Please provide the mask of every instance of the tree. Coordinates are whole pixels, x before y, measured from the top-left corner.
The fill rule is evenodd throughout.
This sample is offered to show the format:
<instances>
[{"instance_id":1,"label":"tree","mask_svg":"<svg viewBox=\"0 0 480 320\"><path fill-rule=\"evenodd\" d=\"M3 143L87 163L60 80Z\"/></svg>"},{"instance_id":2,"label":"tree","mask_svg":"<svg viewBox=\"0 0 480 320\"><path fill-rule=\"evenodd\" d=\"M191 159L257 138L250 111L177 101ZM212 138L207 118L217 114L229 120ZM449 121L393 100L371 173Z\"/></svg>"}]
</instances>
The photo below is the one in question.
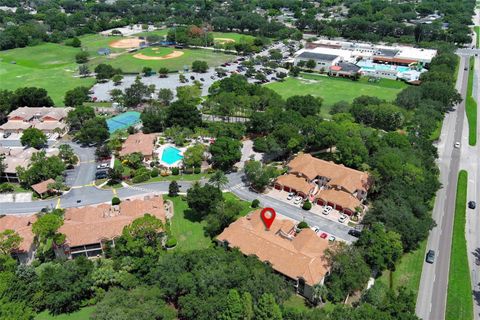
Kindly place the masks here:
<instances>
[{"instance_id":1,"label":"tree","mask_svg":"<svg viewBox=\"0 0 480 320\"><path fill-rule=\"evenodd\" d=\"M152 253L157 249L161 247L161 240L162 236L161 231L164 227L162 221L150 214L146 213L144 216L136 219L128 226L124 227L121 238L118 242L118 246L117 250L121 253L133 256L141 256Z\"/></svg>"},{"instance_id":2,"label":"tree","mask_svg":"<svg viewBox=\"0 0 480 320\"><path fill-rule=\"evenodd\" d=\"M314 69L315 68L317 64L316 64L315 60L311 59L307 61L305 65L306 67L306 68L310 69Z\"/></svg>"},{"instance_id":3,"label":"tree","mask_svg":"<svg viewBox=\"0 0 480 320\"><path fill-rule=\"evenodd\" d=\"M250 160L245 163L244 171L247 179L250 184L255 190L262 191L268 186L275 177L278 176L278 171L274 167L270 166L265 166L259 161Z\"/></svg>"},{"instance_id":4,"label":"tree","mask_svg":"<svg viewBox=\"0 0 480 320\"><path fill-rule=\"evenodd\" d=\"M112 80L115 86L117 86L121 84L123 80L123 76L119 74L115 74L112 78Z\"/></svg>"},{"instance_id":5,"label":"tree","mask_svg":"<svg viewBox=\"0 0 480 320\"><path fill-rule=\"evenodd\" d=\"M147 75L147 77L151 75L153 70L151 69L153 68L145 66L144 68L143 66L142 72L146 77Z\"/></svg>"},{"instance_id":6,"label":"tree","mask_svg":"<svg viewBox=\"0 0 480 320\"><path fill-rule=\"evenodd\" d=\"M70 145L66 144L63 144L59 146L59 154L58 156L66 163L71 165L75 164L78 160L78 158L75 154L73 149Z\"/></svg>"},{"instance_id":7,"label":"tree","mask_svg":"<svg viewBox=\"0 0 480 320\"><path fill-rule=\"evenodd\" d=\"M178 194L180 190L180 188L176 180L174 180L170 182L169 187L169 191L168 195L171 197L175 197L179 195Z\"/></svg>"},{"instance_id":8,"label":"tree","mask_svg":"<svg viewBox=\"0 0 480 320\"><path fill-rule=\"evenodd\" d=\"M57 232L59 228L63 225L63 221L62 217L54 213L47 213L42 216L35 221L32 225L32 231L36 238L39 248L39 253L44 254L49 251L53 250L53 244L60 245L65 241L65 235L61 234Z\"/></svg>"},{"instance_id":9,"label":"tree","mask_svg":"<svg viewBox=\"0 0 480 320\"><path fill-rule=\"evenodd\" d=\"M67 116L67 122L69 125L71 130L76 131L81 129L85 124L88 120L95 118L95 112L92 106L79 106L74 109L69 111L68 115Z\"/></svg>"},{"instance_id":10,"label":"tree","mask_svg":"<svg viewBox=\"0 0 480 320\"><path fill-rule=\"evenodd\" d=\"M169 69L165 67L161 67L158 71L158 73L160 78L164 78L168 77Z\"/></svg>"},{"instance_id":11,"label":"tree","mask_svg":"<svg viewBox=\"0 0 480 320\"><path fill-rule=\"evenodd\" d=\"M101 64L97 65L94 70L95 71L97 80L104 80L111 79L114 75L123 73L120 69L116 69L111 66L112 65L105 64Z\"/></svg>"},{"instance_id":12,"label":"tree","mask_svg":"<svg viewBox=\"0 0 480 320\"><path fill-rule=\"evenodd\" d=\"M207 234L211 236L212 238L219 234L234 221L240 214L243 208L240 202L231 198L226 200L222 199L218 204L214 211L207 215L205 219L206 223L204 228Z\"/></svg>"},{"instance_id":13,"label":"tree","mask_svg":"<svg viewBox=\"0 0 480 320\"><path fill-rule=\"evenodd\" d=\"M62 175L65 170L65 165L61 159L56 156L46 157L45 153L43 150L32 155L31 161L27 169L21 167L17 167L17 171L20 181L26 186L30 186L37 183L50 179L55 179L57 176Z\"/></svg>"},{"instance_id":14,"label":"tree","mask_svg":"<svg viewBox=\"0 0 480 320\"><path fill-rule=\"evenodd\" d=\"M192 66L192 71L194 72L201 73L205 73L208 69L208 65L206 61L195 60L197 61L193 61Z\"/></svg>"},{"instance_id":15,"label":"tree","mask_svg":"<svg viewBox=\"0 0 480 320\"><path fill-rule=\"evenodd\" d=\"M189 147L184 153L183 164L184 162L185 167L190 168L194 167L199 168L201 167L202 162L204 158L204 153L206 148L205 145L201 144L202 143L198 143L194 145Z\"/></svg>"},{"instance_id":16,"label":"tree","mask_svg":"<svg viewBox=\"0 0 480 320\"><path fill-rule=\"evenodd\" d=\"M78 48L81 47L81 40L79 38L75 37L73 38L69 41L66 42L67 45Z\"/></svg>"},{"instance_id":17,"label":"tree","mask_svg":"<svg viewBox=\"0 0 480 320\"><path fill-rule=\"evenodd\" d=\"M90 71L88 65L84 64L80 64L78 68L78 72L80 76L85 77L89 75L90 75Z\"/></svg>"},{"instance_id":18,"label":"tree","mask_svg":"<svg viewBox=\"0 0 480 320\"><path fill-rule=\"evenodd\" d=\"M98 304L91 318L97 320L126 319L137 320L173 320L177 318L175 311L164 302L164 294L160 288L152 286L151 287L141 286L130 290L126 290L118 288L113 288L108 291L103 299Z\"/></svg>"},{"instance_id":19,"label":"tree","mask_svg":"<svg viewBox=\"0 0 480 320\"><path fill-rule=\"evenodd\" d=\"M359 239L355 244L363 253L365 260L374 271L381 271L385 269L391 270L395 270L395 264L401 256L403 252L403 249L400 235L393 231L386 231L383 225L379 223L375 223L369 228L363 231Z\"/></svg>"},{"instance_id":20,"label":"tree","mask_svg":"<svg viewBox=\"0 0 480 320\"><path fill-rule=\"evenodd\" d=\"M77 65L78 64L83 64L88 62L89 58L89 53L86 51L82 51L78 53L77 53L75 57Z\"/></svg>"},{"instance_id":21,"label":"tree","mask_svg":"<svg viewBox=\"0 0 480 320\"><path fill-rule=\"evenodd\" d=\"M3 230L5 231L0 232L0 253L6 255L10 254L13 250L17 249L23 240L21 236L19 236L17 232L13 230L9 229Z\"/></svg>"},{"instance_id":22,"label":"tree","mask_svg":"<svg viewBox=\"0 0 480 320\"><path fill-rule=\"evenodd\" d=\"M210 184L216 187L220 190L228 184L228 179L225 174L222 170L215 170L215 172L210 176L209 181Z\"/></svg>"},{"instance_id":23,"label":"tree","mask_svg":"<svg viewBox=\"0 0 480 320\"><path fill-rule=\"evenodd\" d=\"M255 308L255 319L262 320L282 320L282 314L280 308L276 302L274 296L268 293L264 293L260 298Z\"/></svg>"},{"instance_id":24,"label":"tree","mask_svg":"<svg viewBox=\"0 0 480 320\"><path fill-rule=\"evenodd\" d=\"M236 289L230 289L226 299L225 310L220 316L220 320L231 320L244 319L245 317L244 311L245 312L243 304L240 295Z\"/></svg>"},{"instance_id":25,"label":"tree","mask_svg":"<svg viewBox=\"0 0 480 320\"><path fill-rule=\"evenodd\" d=\"M65 93L65 95L64 102L66 106L73 107L84 105L82 104L90 99L89 94L89 88L81 86L70 90Z\"/></svg>"},{"instance_id":26,"label":"tree","mask_svg":"<svg viewBox=\"0 0 480 320\"><path fill-rule=\"evenodd\" d=\"M181 100L177 100L170 105L167 110L167 122L168 126L178 126L193 129L200 126L202 121L200 113L196 105Z\"/></svg>"},{"instance_id":27,"label":"tree","mask_svg":"<svg viewBox=\"0 0 480 320\"><path fill-rule=\"evenodd\" d=\"M109 132L107 124L105 118L96 117L86 121L83 127L77 132L76 137L79 142L83 144L100 144L107 140L109 136Z\"/></svg>"},{"instance_id":28,"label":"tree","mask_svg":"<svg viewBox=\"0 0 480 320\"><path fill-rule=\"evenodd\" d=\"M201 93L202 95L201 87L202 86L197 83L196 84L188 86L183 86L177 87L177 96L178 100L182 101L182 102L194 105L198 105L200 103L201 99Z\"/></svg>"},{"instance_id":29,"label":"tree","mask_svg":"<svg viewBox=\"0 0 480 320\"><path fill-rule=\"evenodd\" d=\"M309 115L313 116L319 114L322 103L322 99L318 97L314 97L311 95L301 96L297 96L299 95L290 97L286 101L286 109L296 111L300 113L301 115L305 117Z\"/></svg>"},{"instance_id":30,"label":"tree","mask_svg":"<svg viewBox=\"0 0 480 320\"><path fill-rule=\"evenodd\" d=\"M165 130L167 121L167 109L163 107L155 106L150 106L143 109L140 118L142 121L143 126L143 130L145 133L158 132L162 132Z\"/></svg>"},{"instance_id":31,"label":"tree","mask_svg":"<svg viewBox=\"0 0 480 320\"><path fill-rule=\"evenodd\" d=\"M195 215L201 218L204 218L211 213L215 212L217 207L219 203L223 201L223 197L221 191L217 188L211 185L207 184L202 187L197 183L195 183L191 188L187 190L187 202L189 207Z\"/></svg>"},{"instance_id":32,"label":"tree","mask_svg":"<svg viewBox=\"0 0 480 320\"><path fill-rule=\"evenodd\" d=\"M138 106L142 101L145 96L149 93L149 89L146 85L141 82L139 78L137 78L133 84L128 88L125 89L125 91L123 95L123 102L125 107L129 108L133 108Z\"/></svg>"},{"instance_id":33,"label":"tree","mask_svg":"<svg viewBox=\"0 0 480 320\"><path fill-rule=\"evenodd\" d=\"M233 165L240 160L241 156L241 150L240 152L241 145L240 141L231 138L225 137L219 137L210 147L210 152L212 155L212 162L215 167L225 171L230 170Z\"/></svg>"},{"instance_id":34,"label":"tree","mask_svg":"<svg viewBox=\"0 0 480 320\"><path fill-rule=\"evenodd\" d=\"M22 135L20 139L22 146L32 147L33 148L40 149L44 147L47 143L47 138L46 136L43 132L36 128L28 128L24 130Z\"/></svg>"},{"instance_id":35,"label":"tree","mask_svg":"<svg viewBox=\"0 0 480 320\"><path fill-rule=\"evenodd\" d=\"M14 108L19 107L50 107L54 105L53 101L48 95L47 91L43 88L29 87L22 87L24 88L19 88L15 90L11 99L11 104Z\"/></svg>"},{"instance_id":36,"label":"tree","mask_svg":"<svg viewBox=\"0 0 480 320\"><path fill-rule=\"evenodd\" d=\"M160 91L159 89L158 98L160 101L164 106L168 106L173 99L174 97L172 90L167 88L161 88Z\"/></svg>"}]
</instances>

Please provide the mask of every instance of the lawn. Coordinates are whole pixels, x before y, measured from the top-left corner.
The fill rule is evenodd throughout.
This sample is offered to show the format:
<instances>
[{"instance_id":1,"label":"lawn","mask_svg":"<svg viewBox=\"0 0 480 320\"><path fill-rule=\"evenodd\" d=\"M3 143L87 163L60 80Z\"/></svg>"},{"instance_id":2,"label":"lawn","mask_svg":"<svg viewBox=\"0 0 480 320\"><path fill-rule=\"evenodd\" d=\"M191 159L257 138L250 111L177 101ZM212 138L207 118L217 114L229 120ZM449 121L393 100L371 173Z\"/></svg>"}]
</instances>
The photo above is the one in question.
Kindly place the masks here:
<instances>
[{"instance_id":1,"label":"lawn","mask_svg":"<svg viewBox=\"0 0 480 320\"><path fill-rule=\"evenodd\" d=\"M292 294L288 300L287 300L283 303L283 307L287 308L291 308L300 311L306 311L310 309L306 300L302 297L296 294Z\"/></svg>"},{"instance_id":2,"label":"lawn","mask_svg":"<svg viewBox=\"0 0 480 320\"><path fill-rule=\"evenodd\" d=\"M474 30L476 34L476 48L479 48L480 42L480 27L475 25Z\"/></svg>"},{"instance_id":3,"label":"lawn","mask_svg":"<svg viewBox=\"0 0 480 320\"><path fill-rule=\"evenodd\" d=\"M46 43L40 45L24 48L19 48L0 52L0 84L0 89L14 90L20 87L32 86L46 89L54 101L55 105L63 105L63 101L65 92L78 86L84 86L88 87L92 86L96 81L92 78L81 78L73 77L76 73L78 66L75 62L75 56L81 49L64 46L59 44Z\"/></svg>"},{"instance_id":4,"label":"lawn","mask_svg":"<svg viewBox=\"0 0 480 320\"><path fill-rule=\"evenodd\" d=\"M468 262L466 241L465 236L466 212L467 190L468 176L467 171L463 170L459 172L456 197L454 222L452 240L449 274L447 297L446 314L446 320L462 319L465 320L473 319L473 306L472 291L470 273Z\"/></svg>"},{"instance_id":5,"label":"lawn","mask_svg":"<svg viewBox=\"0 0 480 320\"><path fill-rule=\"evenodd\" d=\"M250 36L252 35L247 35L236 33L227 33L217 32L213 32L214 41L216 37L217 38L231 39L235 41L236 42L249 41L254 39L256 37Z\"/></svg>"},{"instance_id":6,"label":"lawn","mask_svg":"<svg viewBox=\"0 0 480 320\"><path fill-rule=\"evenodd\" d=\"M420 245L417 250L404 254L401 259L396 265L396 269L394 272L384 271L381 277L377 280L387 285L388 287L396 290L401 287L405 287L414 293L416 298L418 292L424 259L425 259L426 239L420 243Z\"/></svg>"},{"instance_id":7,"label":"lawn","mask_svg":"<svg viewBox=\"0 0 480 320\"><path fill-rule=\"evenodd\" d=\"M182 201L181 196L173 197L164 196L168 199L172 201L174 206L174 214L171 223L171 230L178 242L177 246L175 250L183 250L187 251L192 250L197 250L206 248L212 245L211 239L204 234L204 223L192 221L186 218L185 217L185 210L188 209L188 205L186 201Z\"/></svg>"},{"instance_id":8,"label":"lawn","mask_svg":"<svg viewBox=\"0 0 480 320\"><path fill-rule=\"evenodd\" d=\"M90 53L91 57L97 57L99 56L97 52L99 48L108 48L113 53L122 52L126 50L119 48L114 48L110 47L110 43L125 37L120 36L108 36L108 37L98 34L90 34L79 37L81 41L82 48Z\"/></svg>"},{"instance_id":9,"label":"lawn","mask_svg":"<svg viewBox=\"0 0 480 320\"><path fill-rule=\"evenodd\" d=\"M326 76L304 73L298 78L289 77L283 82L275 82L265 85L269 88L279 93L284 99L294 95L306 95L308 94L323 98L323 104L321 112L323 116L327 117L332 105L337 102L342 100L350 102L355 98L362 95L376 96L376 97L390 101L394 100L399 92L407 86L404 82L386 79L382 79L376 83L369 83L367 78L362 78L358 81L353 81L348 79L336 78Z\"/></svg>"},{"instance_id":10,"label":"lawn","mask_svg":"<svg viewBox=\"0 0 480 320\"><path fill-rule=\"evenodd\" d=\"M171 53L175 50L174 49L170 47L150 47L152 48L148 48L141 50L141 52L143 55L155 57L163 56Z\"/></svg>"},{"instance_id":11,"label":"lawn","mask_svg":"<svg viewBox=\"0 0 480 320\"><path fill-rule=\"evenodd\" d=\"M477 133L477 104L475 100L472 95L473 90L474 62L474 57L470 57L469 64L468 84L467 88L466 101L465 109L469 126L469 145L474 146L476 145Z\"/></svg>"},{"instance_id":12,"label":"lawn","mask_svg":"<svg viewBox=\"0 0 480 320\"><path fill-rule=\"evenodd\" d=\"M56 316L51 315L46 311L43 312L39 314L35 317L35 320L82 320L89 319L90 315L92 315L95 310L95 306L91 306L87 307L84 307L77 311L70 314L63 314Z\"/></svg>"},{"instance_id":13,"label":"lawn","mask_svg":"<svg viewBox=\"0 0 480 320\"><path fill-rule=\"evenodd\" d=\"M251 203L240 199L234 194L230 192L227 192L223 194L224 199L227 200L234 200L239 201L242 207L242 209L240 212L239 216L241 217L246 215L253 210L251 207Z\"/></svg>"},{"instance_id":14,"label":"lawn","mask_svg":"<svg viewBox=\"0 0 480 320\"><path fill-rule=\"evenodd\" d=\"M193 61L198 60L202 60L207 62L209 66L218 66L227 61L231 61L235 59L234 55L225 54L205 49L176 49L176 51L182 51L184 54L180 57L162 60L144 60L133 57L134 55L139 53L150 52L152 48L146 48L133 53L126 53L114 58L100 56L90 63L94 65L102 62L110 64L116 68L121 68L123 72L130 73L140 73L143 67L151 67L155 72L161 67L165 67L172 71L184 70L184 67L190 68Z\"/></svg>"},{"instance_id":15,"label":"lawn","mask_svg":"<svg viewBox=\"0 0 480 320\"><path fill-rule=\"evenodd\" d=\"M198 181L202 179L208 179L208 173L200 173L198 174L187 174L171 175L163 177L164 176L160 176L152 178L151 178L147 181L141 183L147 183L165 181L174 181L172 180L181 181Z\"/></svg>"}]
</instances>

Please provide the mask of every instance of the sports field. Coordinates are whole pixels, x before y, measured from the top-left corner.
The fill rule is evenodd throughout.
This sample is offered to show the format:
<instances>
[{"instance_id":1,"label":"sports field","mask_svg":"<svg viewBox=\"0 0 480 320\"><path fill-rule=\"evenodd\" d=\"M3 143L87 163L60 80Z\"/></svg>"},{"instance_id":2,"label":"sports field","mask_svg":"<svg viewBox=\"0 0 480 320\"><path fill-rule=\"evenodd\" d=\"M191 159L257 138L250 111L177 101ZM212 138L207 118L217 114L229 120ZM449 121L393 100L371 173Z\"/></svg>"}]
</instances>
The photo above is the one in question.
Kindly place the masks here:
<instances>
[{"instance_id":1,"label":"sports field","mask_svg":"<svg viewBox=\"0 0 480 320\"><path fill-rule=\"evenodd\" d=\"M58 44L46 43L37 46L0 51L0 89L6 89L13 90L20 87L32 86L45 88L53 99L56 105L63 105L63 101L65 92L78 86L92 86L96 81L92 78L83 78L75 77L78 67L75 61L75 55L81 50L78 48L73 48Z\"/></svg>"},{"instance_id":2,"label":"sports field","mask_svg":"<svg viewBox=\"0 0 480 320\"><path fill-rule=\"evenodd\" d=\"M265 85L269 88L279 93L284 99L294 95L305 95L309 94L323 98L322 114L326 116L334 103L344 100L350 102L355 98L362 95L376 96L376 97L390 101L394 100L399 92L408 85L400 81L396 81L387 79L382 79L376 83L370 83L367 78L362 78L358 81L353 81L348 79L336 78L326 76L311 74L301 74L301 77L297 78L288 77L284 82L275 82Z\"/></svg>"},{"instance_id":3,"label":"sports field","mask_svg":"<svg viewBox=\"0 0 480 320\"><path fill-rule=\"evenodd\" d=\"M190 68L193 61L198 60L206 61L208 65L212 67L217 66L225 62L235 59L234 55L225 54L205 49L184 49L158 48L157 52L152 49L156 48L147 48L131 53L125 53L113 58L110 57L100 56L89 63L96 65L101 62L110 64L116 68L121 68L123 72L130 73L141 72L143 67L151 67L155 72L161 67L165 67L172 71L182 70L186 66ZM162 57L170 53L174 51L182 52L181 56L168 58L160 60L147 60L144 58L137 58L141 55Z\"/></svg>"}]
</instances>

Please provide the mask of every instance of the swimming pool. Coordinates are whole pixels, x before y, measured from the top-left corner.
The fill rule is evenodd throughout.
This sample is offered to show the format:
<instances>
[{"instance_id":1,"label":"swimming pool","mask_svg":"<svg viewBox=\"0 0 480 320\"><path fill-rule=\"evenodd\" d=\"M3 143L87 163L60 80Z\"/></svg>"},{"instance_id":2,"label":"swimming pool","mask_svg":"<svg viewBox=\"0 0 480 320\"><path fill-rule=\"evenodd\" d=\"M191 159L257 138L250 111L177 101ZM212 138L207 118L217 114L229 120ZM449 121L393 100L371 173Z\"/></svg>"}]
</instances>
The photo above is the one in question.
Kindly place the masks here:
<instances>
[{"instance_id":1,"label":"swimming pool","mask_svg":"<svg viewBox=\"0 0 480 320\"><path fill-rule=\"evenodd\" d=\"M172 146L169 146L164 149L162 153L161 160L169 165L172 165L178 161L183 159L183 155L181 155L181 150L178 149Z\"/></svg>"},{"instance_id":2,"label":"swimming pool","mask_svg":"<svg viewBox=\"0 0 480 320\"><path fill-rule=\"evenodd\" d=\"M409 67L405 66L401 66L387 65L374 63L369 61L367 62L360 61L360 62L356 64L364 70L386 71L395 71L403 73L409 71L410 69Z\"/></svg>"},{"instance_id":3,"label":"swimming pool","mask_svg":"<svg viewBox=\"0 0 480 320\"><path fill-rule=\"evenodd\" d=\"M140 122L140 113L135 111L129 111L106 120L109 131L109 133L112 133L118 130L125 129Z\"/></svg>"}]
</instances>

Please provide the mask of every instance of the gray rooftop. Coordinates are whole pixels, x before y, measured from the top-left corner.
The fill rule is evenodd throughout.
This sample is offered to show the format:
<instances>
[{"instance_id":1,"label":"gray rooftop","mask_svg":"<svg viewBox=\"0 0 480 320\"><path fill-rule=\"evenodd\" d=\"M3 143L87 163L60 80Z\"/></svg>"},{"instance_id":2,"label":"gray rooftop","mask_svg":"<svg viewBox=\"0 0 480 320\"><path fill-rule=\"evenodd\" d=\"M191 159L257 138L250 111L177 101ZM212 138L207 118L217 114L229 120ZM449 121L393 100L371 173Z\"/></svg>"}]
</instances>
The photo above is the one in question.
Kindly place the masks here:
<instances>
[{"instance_id":1,"label":"gray rooftop","mask_svg":"<svg viewBox=\"0 0 480 320\"><path fill-rule=\"evenodd\" d=\"M326 61L332 61L338 57L337 55L326 54L310 52L303 52L297 57L303 59L308 59Z\"/></svg>"}]
</instances>

